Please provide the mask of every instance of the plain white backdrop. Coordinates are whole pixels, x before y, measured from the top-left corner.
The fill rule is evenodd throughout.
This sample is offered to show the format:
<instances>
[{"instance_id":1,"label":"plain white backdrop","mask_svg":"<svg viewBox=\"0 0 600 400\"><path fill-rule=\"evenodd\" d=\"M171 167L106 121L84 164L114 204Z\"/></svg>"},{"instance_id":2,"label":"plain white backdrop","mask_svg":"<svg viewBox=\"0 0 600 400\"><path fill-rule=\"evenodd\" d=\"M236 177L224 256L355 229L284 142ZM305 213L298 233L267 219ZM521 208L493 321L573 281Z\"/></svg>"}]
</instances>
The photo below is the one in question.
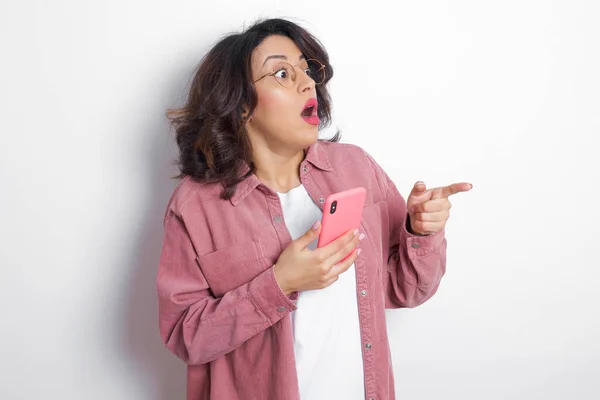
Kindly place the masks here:
<instances>
[{"instance_id":1,"label":"plain white backdrop","mask_svg":"<svg viewBox=\"0 0 600 400\"><path fill-rule=\"evenodd\" d=\"M164 111L182 103L190 79L201 57L224 34L247 26L259 17L288 17L312 31L327 47L336 74L331 84L334 106L334 129L341 129L344 141L363 146L386 168L405 198L417 179L432 187L468 180L474 190L451 198L453 206L447 228L449 268L437 295L421 307L387 313L398 399L415 400L600 399L599 223L600 143L600 4L595 0L419 1L319 2L249 1L38 1L0 2L0 317L0 399L135 399L168 400L185 398L185 366L161 345L157 324L155 276L162 237L162 216L172 189L176 150Z\"/></svg>"}]
</instances>

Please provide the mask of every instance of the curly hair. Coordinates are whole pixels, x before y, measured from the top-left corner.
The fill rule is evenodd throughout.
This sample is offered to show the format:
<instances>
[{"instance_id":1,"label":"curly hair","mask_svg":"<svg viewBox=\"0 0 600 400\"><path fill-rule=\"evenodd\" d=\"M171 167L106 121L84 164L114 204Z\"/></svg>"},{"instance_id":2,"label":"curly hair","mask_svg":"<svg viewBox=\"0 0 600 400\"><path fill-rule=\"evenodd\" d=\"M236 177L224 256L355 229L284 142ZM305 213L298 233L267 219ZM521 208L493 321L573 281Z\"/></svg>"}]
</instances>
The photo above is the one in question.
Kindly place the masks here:
<instances>
[{"instance_id":1,"label":"curly hair","mask_svg":"<svg viewBox=\"0 0 600 400\"><path fill-rule=\"evenodd\" d=\"M324 47L316 38L303 28L296 24L284 19L268 19L255 23L243 32L230 34L224 37L203 57L191 83L184 107L167 110L167 117L175 131L179 154L176 162L180 172L175 178L180 179L188 175L199 182L221 183L224 189L221 195L223 199L230 199L235 192L236 185L257 170L251 161L252 153L251 145L242 116L245 106L249 116L255 110L258 100L252 80L251 58L253 50L271 35L282 35L291 39L306 57L318 59L328 67L324 83L315 87L319 101L317 113L321 121L319 131L331 123L331 100L326 85L333 75L333 69L329 64L329 57ZM340 138L339 131L327 141L337 142ZM245 164L250 170L245 174L241 173Z\"/></svg>"}]
</instances>

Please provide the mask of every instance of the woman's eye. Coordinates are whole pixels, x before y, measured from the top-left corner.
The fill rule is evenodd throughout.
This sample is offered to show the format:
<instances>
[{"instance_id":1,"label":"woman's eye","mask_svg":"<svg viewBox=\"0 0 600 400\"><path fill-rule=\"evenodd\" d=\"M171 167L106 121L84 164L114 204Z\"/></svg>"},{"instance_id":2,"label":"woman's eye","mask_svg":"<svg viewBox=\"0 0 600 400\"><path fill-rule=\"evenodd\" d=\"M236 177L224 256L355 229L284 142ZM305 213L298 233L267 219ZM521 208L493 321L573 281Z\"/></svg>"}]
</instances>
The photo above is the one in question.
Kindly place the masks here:
<instances>
[{"instance_id":1,"label":"woman's eye","mask_svg":"<svg viewBox=\"0 0 600 400\"><path fill-rule=\"evenodd\" d=\"M311 76L312 74L310 68L306 68L305 71L306 75Z\"/></svg>"},{"instance_id":2,"label":"woman's eye","mask_svg":"<svg viewBox=\"0 0 600 400\"><path fill-rule=\"evenodd\" d=\"M275 73L275 77L283 79L286 79L288 76L288 72L284 69L280 69Z\"/></svg>"}]
</instances>

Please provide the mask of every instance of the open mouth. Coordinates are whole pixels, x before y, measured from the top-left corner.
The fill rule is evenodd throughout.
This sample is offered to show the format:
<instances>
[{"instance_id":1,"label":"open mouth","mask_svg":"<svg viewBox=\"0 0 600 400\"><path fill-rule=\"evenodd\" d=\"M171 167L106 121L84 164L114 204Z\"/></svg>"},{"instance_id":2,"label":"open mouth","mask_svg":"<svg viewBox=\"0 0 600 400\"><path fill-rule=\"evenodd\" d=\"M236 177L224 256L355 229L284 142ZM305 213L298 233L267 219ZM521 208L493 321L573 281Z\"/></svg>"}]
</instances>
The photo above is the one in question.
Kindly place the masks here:
<instances>
[{"instance_id":1,"label":"open mouth","mask_svg":"<svg viewBox=\"0 0 600 400\"><path fill-rule=\"evenodd\" d=\"M301 116L306 117L310 117L316 114L316 106L312 105L307 106L309 107L304 108L304 109L301 114Z\"/></svg>"},{"instance_id":2,"label":"open mouth","mask_svg":"<svg viewBox=\"0 0 600 400\"><path fill-rule=\"evenodd\" d=\"M319 125L320 121L318 114L318 103L316 98L310 98L305 104L303 110L302 108L301 116L304 120L306 122L312 125Z\"/></svg>"}]
</instances>

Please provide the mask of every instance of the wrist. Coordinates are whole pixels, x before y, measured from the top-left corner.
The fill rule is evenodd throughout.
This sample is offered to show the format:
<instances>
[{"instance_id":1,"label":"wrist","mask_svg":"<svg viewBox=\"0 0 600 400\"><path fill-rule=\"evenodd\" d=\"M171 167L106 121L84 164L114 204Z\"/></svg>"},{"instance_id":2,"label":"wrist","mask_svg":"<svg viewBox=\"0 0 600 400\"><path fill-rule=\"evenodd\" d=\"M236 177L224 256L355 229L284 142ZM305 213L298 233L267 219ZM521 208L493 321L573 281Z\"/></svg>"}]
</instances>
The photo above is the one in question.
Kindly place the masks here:
<instances>
[{"instance_id":1,"label":"wrist","mask_svg":"<svg viewBox=\"0 0 600 400\"><path fill-rule=\"evenodd\" d=\"M281 290L286 296L289 296L294 290L290 288L289 287L281 275L278 264L273 265L273 270L275 278L275 279Z\"/></svg>"}]
</instances>

